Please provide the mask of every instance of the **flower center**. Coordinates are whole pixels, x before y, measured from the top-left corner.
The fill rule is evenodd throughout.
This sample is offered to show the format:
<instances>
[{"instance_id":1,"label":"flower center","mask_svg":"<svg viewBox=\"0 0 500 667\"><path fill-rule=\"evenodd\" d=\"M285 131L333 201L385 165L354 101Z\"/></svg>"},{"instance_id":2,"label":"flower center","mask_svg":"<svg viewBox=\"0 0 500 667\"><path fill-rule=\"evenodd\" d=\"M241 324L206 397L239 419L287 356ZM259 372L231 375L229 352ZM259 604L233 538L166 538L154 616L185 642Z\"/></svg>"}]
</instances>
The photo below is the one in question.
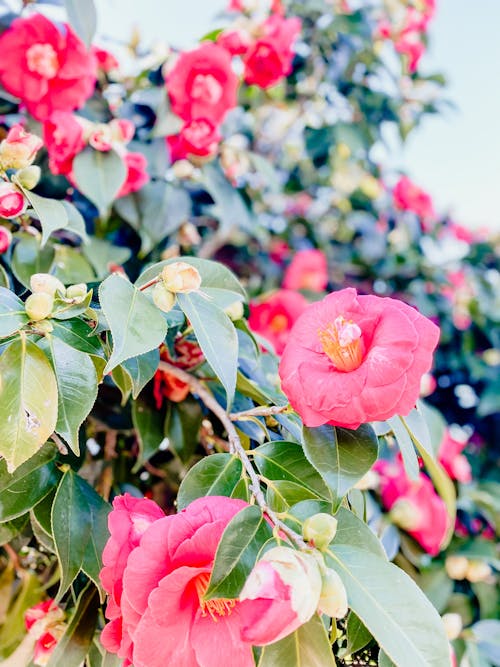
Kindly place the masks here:
<instances>
[{"instance_id":1,"label":"flower center","mask_svg":"<svg viewBox=\"0 0 500 667\"><path fill-rule=\"evenodd\" d=\"M31 46L26 52L27 64L29 70L37 73L47 79L51 79L55 77L58 71L59 65L57 54L52 45L44 43L39 43Z\"/></svg>"},{"instance_id":2,"label":"flower center","mask_svg":"<svg viewBox=\"0 0 500 667\"><path fill-rule=\"evenodd\" d=\"M204 596L208 587L210 578L210 574L205 572L197 576L195 580L195 586L202 612L202 617L210 616L214 622L218 622L218 617L230 615L233 608L235 607L237 600L233 599L220 598L218 599L204 600Z\"/></svg>"},{"instance_id":3,"label":"flower center","mask_svg":"<svg viewBox=\"0 0 500 667\"><path fill-rule=\"evenodd\" d=\"M337 370L345 372L353 371L360 366L363 360L364 345L362 339L362 333L360 327L354 322L345 320L344 316L338 316L333 323L329 323L325 328L318 331L318 337L321 343L323 350L333 363Z\"/></svg>"},{"instance_id":4,"label":"flower center","mask_svg":"<svg viewBox=\"0 0 500 667\"><path fill-rule=\"evenodd\" d=\"M270 330L274 333L280 333L288 329L288 318L282 314L278 314L273 317L270 322L269 325Z\"/></svg>"},{"instance_id":5,"label":"flower center","mask_svg":"<svg viewBox=\"0 0 500 667\"><path fill-rule=\"evenodd\" d=\"M198 74L194 77L191 89L191 96L196 99L202 100L209 104L216 104L221 99L223 92L223 88L217 79L212 74Z\"/></svg>"}]
</instances>

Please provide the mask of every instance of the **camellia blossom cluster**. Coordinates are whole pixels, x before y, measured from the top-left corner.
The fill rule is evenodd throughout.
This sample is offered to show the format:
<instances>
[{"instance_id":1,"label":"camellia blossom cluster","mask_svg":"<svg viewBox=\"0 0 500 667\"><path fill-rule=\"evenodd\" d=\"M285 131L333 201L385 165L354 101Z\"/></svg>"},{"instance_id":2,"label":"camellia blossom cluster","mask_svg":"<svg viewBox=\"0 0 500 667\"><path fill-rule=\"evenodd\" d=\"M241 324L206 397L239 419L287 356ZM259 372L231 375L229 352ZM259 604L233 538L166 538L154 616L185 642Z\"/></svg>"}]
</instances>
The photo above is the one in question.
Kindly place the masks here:
<instances>
[{"instance_id":1,"label":"camellia blossom cluster","mask_svg":"<svg viewBox=\"0 0 500 667\"><path fill-rule=\"evenodd\" d=\"M48 662L52 653L67 627L65 621L66 616L64 612L52 598L30 607L24 614L25 626L29 634L36 639L33 654L33 664L40 667L45 666Z\"/></svg>"},{"instance_id":2,"label":"camellia blossom cluster","mask_svg":"<svg viewBox=\"0 0 500 667\"><path fill-rule=\"evenodd\" d=\"M319 426L327 423L354 429L369 421L383 421L397 414L406 415L412 410L419 396L421 378L432 366L432 354L439 340L439 328L415 309L395 299L358 295L355 289L349 288L330 294L321 301L310 305L294 325L283 353L279 369L283 390L307 426Z\"/></svg>"},{"instance_id":3,"label":"camellia blossom cluster","mask_svg":"<svg viewBox=\"0 0 500 667\"><path fill-rule=\"evenodd\" d=\"M226 658L239 667L254 667L252 645L268 645L287 635L312 617L318 607L333 611L340 616L346 613L345 592L341 583L328 576L328 595L321 598L323 586L321 573L314 556L282 547L267 553L256 565L238 599L205 599L217 547L223 532L230 520L247 505L243 500L212 496L197 499L179 514L166 516L154 502L126 495L115 498L109 518L110 537L104 550L101 581L109 597L106 614L109 621L101 635L102 646L124 659L124 667L161 667L174 663L190 667L216 667Z\"/></svg>"}]
</instances>

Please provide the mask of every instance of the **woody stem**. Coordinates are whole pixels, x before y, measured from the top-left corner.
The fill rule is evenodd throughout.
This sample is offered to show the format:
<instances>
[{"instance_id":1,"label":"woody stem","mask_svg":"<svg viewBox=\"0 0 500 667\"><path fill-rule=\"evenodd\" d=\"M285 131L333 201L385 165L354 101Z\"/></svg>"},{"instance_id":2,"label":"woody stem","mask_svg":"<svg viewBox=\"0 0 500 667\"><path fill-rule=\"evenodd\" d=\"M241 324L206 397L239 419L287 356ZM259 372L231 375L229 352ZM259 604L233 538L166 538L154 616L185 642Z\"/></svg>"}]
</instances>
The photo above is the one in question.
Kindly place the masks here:
<instances>
[{"instance_id":1,"label":"woody stem","mask_svg":"<svg viewBox=\"0 0 500 667\"><path fill-rule=\"evenodd\" d=\"M282 522L268 506L261 488L259 478L251 463L238 435L237 431L231 419L231 415L222 407L208 390L198 379L189 373L165 361L160 361L159 369L175 376L190 387L191 391L199 397L205 405L217 417L224 427L227 433L230 452L235 454L239 457L250 480L250 490L257 503L277 528L281 531L301 549L307 547L301 536Z\"/></svg>"}]
</instances>

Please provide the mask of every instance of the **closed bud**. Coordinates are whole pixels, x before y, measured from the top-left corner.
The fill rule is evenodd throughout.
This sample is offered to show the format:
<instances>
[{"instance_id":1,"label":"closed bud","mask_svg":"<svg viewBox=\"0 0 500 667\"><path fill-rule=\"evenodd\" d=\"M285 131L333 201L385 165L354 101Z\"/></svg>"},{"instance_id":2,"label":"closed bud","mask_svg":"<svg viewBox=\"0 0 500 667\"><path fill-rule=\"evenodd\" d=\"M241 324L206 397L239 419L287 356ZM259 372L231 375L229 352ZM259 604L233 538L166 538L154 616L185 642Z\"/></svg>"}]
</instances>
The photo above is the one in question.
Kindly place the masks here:
<instances>
[{"instance_id":1,"label":"closed bud","mask_svg":"<svg viewBox=\"0 0 500 667\"><path fill-rule=\"evenodd\" d=\"M66 299L73 299L83 301L88 293L87 286L84 282L79 284L71 285L66 290Z\"/></svg>"},{"instance_id":2,"label":"closed bud","mask_svg":"<svg viewBox=\"0 0 500 667\"><path fill-rule=\"evenodd\" d=\"M446 572L451 579L458 580L464 580L469 566L469 562L467 558L463 556L459 556L451 555L446 558L445 564L445 568Z\"/></svg>"},{"instance_id":3,"label":"closed bud","mask_svg":"<svg viewBox=\"0 0 500 667\"><path fill-rule=\"evenodd\" d=\"M334 538L337 531L337 520L332 516L326 513L318 513L306 519L303 525L303 537L315 547L318 549L323 550L327 548Z\"/></svg>"},{"instance_id":4,"label":"closed bud","mask_svg":"<svg viewBox=\"0 0 500 667\"><path fill-rule=\"evenodd\" d=\"M177 160L172 167L173 172L176 178L181 179L189 179L193 177L195 170L195 168L192 163L185 159Z\"/></svg>"},{"instance_id":5,"label":"closed bud","mask_svg":"<svg viewBox=\"0 0 500 667\"><path fill-rule=\"evenodd\" d=\"M38 273L32 275L30 279L30 285L32 293L45 293L53 296L56 292L60 292L61 294L65 294L65 287L61 281L53 275L45 273Z\"/></svg>"},{"instance_id":6,"label":"closed bud","mask_svg":"<svg viewBox=\"0 0 500 667\"><path fill-rule=\"evenodd\" d=\"M333 570L326 567L322 575L322 586L320 598L318 605L318 610L323 613L333 618L343 618L346 614L348 610L347 596L345 588L339 575Z\"/></svg>"},{"instance_id":7,"label":"closed bud","mask_svg":"<svg viewBox=\"0 0 500 667\"><path fill-rule=\"evenodd\" d=\"M152 298L154 303L158 308L164 312L169 312L174 306L176 297L172 292L168 290L162 282L159 282L154 285L152 292Z\"/></svg>"},{"instance_id":8,"label":"closed bud","mask_svg":"<svg viewBox=\"0 0 500 667\"><path fill-rule=\"evenodd\" d=\"M236 301L232 304L231 304L224 309L224 311L232 321L240 320L243 316L244 312L243 303L240 301Z\"/></svg>"},{"instance_id":9,"label":"closed bud","mask_svg":"<svg viewBox=\"0 0 500 667\"><path fill-rule=\"evenodd\" d=\"M54 327L52 323L48 320L43 320L38 323L37 327L37 331L41 332L44 334L50 333L53 331Z\"/></svg>"},{"instance_id":10,"label":"closed bud","mask_svg":"<svg viewBox=\"0 0 500 667\"><path fill-rule=\"evenodd\" d=\"M37 152L43 145L42 140L37 136L25 131L20 124L16 124L11 128L6 137L0 144L0 165L4 170L11 169L22 169L29 166L33 161Z\"/></svg>"},{"instance_id":11,"label":"closed bud","mask_svg":"<svg viewBox=\"0 0 500 667\"><path fill-rule=\"evenodd\" d=\"M28 297L25 303L25 309L30 320L37 322L46 318L52 311L54 299L52 295L43 292L33 294Z\"/></svg>"},{"instance_id":12,"label":"closed bud","mask_svg":"<svg viewBox=\"0 0 500 667\"><path fill-rule=\"evenodd\" d=\"M442 620L444 625L446 634L449 640L452 641L458 638L463 628L463 623L460 614L456 613L447 613L442 616Z\"/></svg>"},{"instance_id":13,"label":"closed bud","mask_svg":"<svg viewBox=\"0 0 500 667\"><path fill-rule=\"evenodd\" d=\"M0 217L8 219L15 218L22 214L27 210L28 202L23 193L12 183L3 182L0 182Z\"/></svg>"},{"instance_id":14,"label":"closed bud","mask_svg":"<svg viewBox=\"0 0 500 667\"><path fill-rule=\"evenodd\" d=\"M0 225L0 254L5 253L9 248L11 244L12 240L12 235L10 231L5 227Z\"/></svg>"},{"instance_id":15,"label":"closed bud","mask_svg":"<svg viewBox=\"0 0 500 667\"><path fill-rule=\"evenodd\" d=\"M15 179L17 183L26 189L29 190L33 189L38 183L40 179L41 175L41 168L35 165L31 165L22 169L15 174Z\"/></svg>"},{"instance_id":16,"label":"closed bud","mask_svg":"<svg viewBox=\"0 0 500 667\"><path fill-rule=\"evenodd\" d=\"M415 530L420 524L420 516L418 508L412 503L404 499L402 499L395 502L389 513L390 518L394 524L404 530L408 531Z\"/></svg>"},{"instance_id":17,"label":"closed bud","mask_svg":"<svg viewBox=\"0 0 500 667\"><path fill-rule=\"evenodd\" d=\"M198 290L201 285L201 277L198 271L194 266L182 261L178 261L167 265L163 269L161 276L164 285L170 292L177 293L187 293Z\"/></svg>"},{"instance_id":18,"label":"closed bud","mask_svg":"<svg viewBox=\"0 0 500 667\"><path fill-rule=\"evenodd\" d=\"M476 583L487 580L492 573L492 569L486 562L482 561L470 561L468 565L465 577L468 581L472 583Z\"/></svg>"}]
</instances>

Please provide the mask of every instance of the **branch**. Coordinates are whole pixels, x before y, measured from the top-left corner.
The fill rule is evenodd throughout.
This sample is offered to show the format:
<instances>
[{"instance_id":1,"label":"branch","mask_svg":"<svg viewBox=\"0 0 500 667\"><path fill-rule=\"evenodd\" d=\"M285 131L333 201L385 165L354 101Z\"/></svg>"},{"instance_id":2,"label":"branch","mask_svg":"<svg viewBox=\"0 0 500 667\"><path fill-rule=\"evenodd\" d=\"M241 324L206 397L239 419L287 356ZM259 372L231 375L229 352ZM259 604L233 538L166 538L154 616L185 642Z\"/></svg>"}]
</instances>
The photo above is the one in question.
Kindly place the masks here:
<instances>
[{"instance_id":1,"label":"branch","mask_svg":"<svg viewBox=\"0 0 500 667\"><path fill-rule=\"evenodd\" d=\"M246 418L260 416L270 416L283 413L289 410L289 406L287 405L285 406L258 406L248 410L235 413L231 413L228 415L231 421L236 421L243 420Z\"/></svg>"},{"instance_id":2,"label":"branch","mask_svg":"<svg viewBox=\"0 0 500 667\"><path fill-rule=\"evenodd\" d=\"M217 417L224 427L227 433L230 452L235 454L239 457L250 480L250 489L257 503L277 528L281 531L301 549L307 546L301 536L282 522L268 506L261 488L259 478L252 465L243 446L230 416L198 379L189 373L165 361L159 361L159 369L175 376L189 386L192 392L198 396L205 405Z\"/></svg>"}]
</instances>

